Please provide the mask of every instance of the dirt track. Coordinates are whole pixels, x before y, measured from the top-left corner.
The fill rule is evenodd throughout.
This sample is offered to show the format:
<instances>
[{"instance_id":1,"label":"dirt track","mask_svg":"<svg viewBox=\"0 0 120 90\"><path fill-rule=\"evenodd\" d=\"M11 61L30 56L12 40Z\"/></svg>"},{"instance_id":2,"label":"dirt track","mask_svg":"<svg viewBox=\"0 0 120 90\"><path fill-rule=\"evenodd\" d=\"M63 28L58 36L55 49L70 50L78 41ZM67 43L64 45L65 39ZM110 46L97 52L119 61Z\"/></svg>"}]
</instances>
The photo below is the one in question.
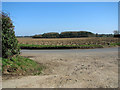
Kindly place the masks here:
<instances>
[{"instance_id":1,"label":"dirt track","mask_svg":"<svg viewBox=\"0 0 120 90\"><path fill-rule=\"evenodd\" d=\"M52 51L44 50L39 51L35 50L31 51L27 50L23 50L21 54L23 56L28 56L32 59L43 64L48 68L43 71L42 75L38 76L28 76L14 79L8 80L4 80L3 83L3 88L117 88L118 86L118 63L117 59L118 57L118 53L117 48L108 48L104 49L105 48L101 49L77 50L50 50Z\"/></svg>"}]
</instances>

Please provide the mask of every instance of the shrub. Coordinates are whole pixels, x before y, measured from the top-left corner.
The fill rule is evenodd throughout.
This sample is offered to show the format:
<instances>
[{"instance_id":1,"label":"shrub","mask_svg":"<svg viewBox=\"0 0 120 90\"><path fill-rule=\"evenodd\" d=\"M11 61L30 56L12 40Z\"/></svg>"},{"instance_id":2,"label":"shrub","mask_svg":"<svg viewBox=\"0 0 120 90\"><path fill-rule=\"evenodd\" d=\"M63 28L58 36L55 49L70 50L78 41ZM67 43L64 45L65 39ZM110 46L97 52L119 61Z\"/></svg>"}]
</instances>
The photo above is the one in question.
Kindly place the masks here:
<instances>
[{"instance_id":1,"label":"shrub","mask_svg":"<svg viewBox=\"0 0 120 90\"><path fill-rule=\"evenodd\" d=\"M3 58L7 58L11 57L16 54L19 54L20 52L20 50L18 44L17 38L15 36L14 27L12 22L9 16L8 15L8 14L2 12L1 15L2 13L2 56Z\"/></svg>"}]
</instances>

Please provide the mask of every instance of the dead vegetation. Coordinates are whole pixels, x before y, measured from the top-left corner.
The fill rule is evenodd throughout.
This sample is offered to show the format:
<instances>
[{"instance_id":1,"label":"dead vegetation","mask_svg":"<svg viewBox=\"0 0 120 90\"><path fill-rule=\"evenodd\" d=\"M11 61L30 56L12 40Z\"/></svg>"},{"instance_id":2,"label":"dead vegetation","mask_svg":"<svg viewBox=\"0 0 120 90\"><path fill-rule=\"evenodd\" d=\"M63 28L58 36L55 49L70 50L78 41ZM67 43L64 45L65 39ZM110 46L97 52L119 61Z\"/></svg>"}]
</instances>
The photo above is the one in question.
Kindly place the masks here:
<instances>
[{"instance_id":1,"label":"dead vegetation","mask_svg":"<svg viewBox=\"0 0 120 90\"><path fill-rule=\"evenodd\" d=\"M108 45L112 43L118 43L118 38L108 37L104 38L106 37L93 37L89 38L59 38L49 39L45 39L41 38L43 39L39 38L41 39L26 38L17 38L19 42L19 44L25 44L40 45L92 45L90 44L95 45Z\"/></svg>"}]
</instances>

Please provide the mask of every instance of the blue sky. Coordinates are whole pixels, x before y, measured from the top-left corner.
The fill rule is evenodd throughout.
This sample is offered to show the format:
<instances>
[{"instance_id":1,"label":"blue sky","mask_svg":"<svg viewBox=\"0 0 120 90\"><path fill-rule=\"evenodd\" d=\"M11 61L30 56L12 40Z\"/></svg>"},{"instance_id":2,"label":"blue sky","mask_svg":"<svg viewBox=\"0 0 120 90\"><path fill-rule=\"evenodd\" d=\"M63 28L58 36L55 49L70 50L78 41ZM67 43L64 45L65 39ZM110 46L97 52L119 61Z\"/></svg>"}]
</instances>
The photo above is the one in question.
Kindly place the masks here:
<instances>
[{"instance_id":1,"label":"blue sky","mask_svg":"<svg viewBox=\"0 0 120 90\"><path fill-rule=\"evenodd\" d=\"M10 16L15 26L15 32L17 36L20 35L32 35L45 33L50 32L54 32L73 31L90 31L94 33L113 33L114 30L118 30L118 3L116 2L3 2L2 5L2 9L5 13L6 12L10 13Z\"/></svg>"}]
</instances>

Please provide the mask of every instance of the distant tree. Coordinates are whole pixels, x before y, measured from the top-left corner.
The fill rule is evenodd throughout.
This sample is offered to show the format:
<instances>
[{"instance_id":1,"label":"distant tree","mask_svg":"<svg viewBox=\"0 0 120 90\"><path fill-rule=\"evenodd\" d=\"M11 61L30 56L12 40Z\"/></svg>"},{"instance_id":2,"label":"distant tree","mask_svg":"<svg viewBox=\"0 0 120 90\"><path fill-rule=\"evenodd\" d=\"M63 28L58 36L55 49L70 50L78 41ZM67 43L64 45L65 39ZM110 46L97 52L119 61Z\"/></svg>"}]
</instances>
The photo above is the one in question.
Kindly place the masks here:
<instances>
[{"instance_id":1,"label":"distant tree","mask_svg":"<svg viewBox=\"0 0 120 90\"><path fill-rule=\"evenodd\" d=\"M45 33L41 36L44 38L59 38L59 33L53 32L49 33Z\"/></svg>"},{"instance_id":2,"label":"distant tree","mask_svg":"<svg viewBox=\"0 0 120 90\"><path fill-rule=\"evenodd\" d=\"M98 33L96 33L96 37L98 37Z\"/></svg>"},{"instance_id":3,"label":"distant tree","mask_svg":"<svg viewBox=\"0 0 120 90\"><path fill-rule=\"evenodd\" d=\"M113 33L114 33L114 37L120 38L120 32L118 30L114 30Z\"/></svg>"},{"instance_id":4,"label":"distant tree","mask_svg":"<svg viewBox=\"0 0 120 90\"><path fill-rule=\"evenodd\" d=\"M1 14L2 16L2 22L1 20L2 26L2 56L3 58L7 58L11 57L16 54L19 54L20 52L20 47L19 49L17 38L15 36L14 27L12 22L9 16L8 15L8 14L2 12Z\"/></svg>"},{"instance_id":5,"label":"distant tree","mask_svg":"<svg viewBox=\"0 0 120 90\"><path fill-rule=\"evenodd\" d=\"M119 33L119 31L117 30L115 30L113 31L114 35L120 34Z\"/></svg>"},{"instance_id":6,"label":"distant tree","mask_svg":"<svg viewBox=\"0 0 120 90\"><path fill-rule=\"evenodd\" d=\"M60 34L56 32L46 33L38 35L35 35L31 37L33 38L73 38L86 37L93 37L96 35L94 33L85 31L76 31L78 32L73 31L70 31L66 32L61 32Z\"/></svg>"},{"instance_id":7,"label":"distant tree","mask_svg":"<svg viewBox=\"0 0 120 90\"><path fill-rule=\"evenodd\" d=\"M83 31L79 31L78 33L79 37L93 37L95 35L91 32Z\"/></svg>"},{"instance_id":8,"label":"distant tree","mask_svg":"<svg viewBox=\"0 0 120 90\"><path fill-rule=\"evenodd\" d=\"M85 31L79 31L75 32L69 31L71 32L61 32L60 37L63 38L73 38L86 37L90 37L95 36L93 33Z\"/></svg>"},{"instance_id":9,"label":"distant tree","mask_svg":"<svg viewBox=\"0 0 120 90\"><path fill-rule=\"evenodd\" d=\"M35 35L31 37L33 38L43 38L42 34L38 34L40 35Z\"/></svg>"},{"instance_id":10,"label":"distant tree","mask_svg":"<svg viewBox=\"0 0 120 90\"><path fill-rule=\"evenodd\" d=\"M76 32L61 32L60 37L63 38L74 38L78 36L78 33Z\"/></svg>"}]
</instances>

